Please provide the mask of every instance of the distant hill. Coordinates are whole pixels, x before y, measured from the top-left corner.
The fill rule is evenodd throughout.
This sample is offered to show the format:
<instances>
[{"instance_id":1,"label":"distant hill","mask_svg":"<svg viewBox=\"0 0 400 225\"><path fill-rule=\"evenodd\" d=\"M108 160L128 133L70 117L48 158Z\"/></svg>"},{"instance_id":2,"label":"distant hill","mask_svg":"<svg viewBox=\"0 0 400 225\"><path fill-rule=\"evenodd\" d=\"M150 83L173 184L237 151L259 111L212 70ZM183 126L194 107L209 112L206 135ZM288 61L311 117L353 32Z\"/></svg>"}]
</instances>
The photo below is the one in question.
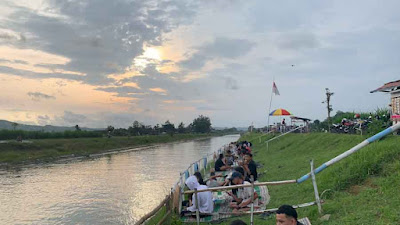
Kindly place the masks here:
<instances>
[{"instance_id":1,"label":"distant hill","mask_svg":"<svg viewBox=\"0 0 400 225\"><path fill-rule=\"evenodd\" d=\"M75 127L68 127L58 126L48 125L42 126L36 125L32 125L18 124L15 129L18 130L31 131L35 131L54 132L58 132L71 131L75 130ZM0 120L0 130L12 130L14 129L13 124L13 122L8 121L4 120ZM80 127L82 129L80 130L90 131L99 130L103 130L101 129L96 129Z\"/></svg>"},{"instance_id":2,"label":"distant hill","mask_svg":"<svg viewBox=\"0 0 400 225\"><path fill-rule=\"evenodd\" d=\"M223 130L228 129L235 128L239 131L246 131L249 129L246 127L213 127L213 129L218 130Z\"/></svg>"}]
</instances>

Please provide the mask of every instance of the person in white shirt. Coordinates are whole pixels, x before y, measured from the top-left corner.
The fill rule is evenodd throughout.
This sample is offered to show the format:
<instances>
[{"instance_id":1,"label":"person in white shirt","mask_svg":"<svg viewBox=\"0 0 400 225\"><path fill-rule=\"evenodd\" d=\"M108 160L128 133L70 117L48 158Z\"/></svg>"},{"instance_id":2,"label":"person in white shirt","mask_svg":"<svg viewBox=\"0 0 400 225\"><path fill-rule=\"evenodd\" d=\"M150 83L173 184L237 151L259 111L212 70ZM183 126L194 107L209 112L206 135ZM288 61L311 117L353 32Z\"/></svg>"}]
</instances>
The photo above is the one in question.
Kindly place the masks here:
<instances>
[{"instance_id":1,"label":"person in white shirt","mask_svg":"<svg viewBox=\"0 0 400 225\"><path fill-rule=\"evenodd\" d=\"M211 192L207 191L208 192L201 192L197 193L198 199L196 199L195 194L192 195L192 205L187 208L187 211L195 212L196 210L196 200L199 200L198 201L199 212L202 213L212 213L214 205L213 204L213 199L212 201L213 196ZM196 176L190 176L186 181L185 183L190 190L194 190L196 187L198 191L199 190L207 189L208 187L205 185L200 185L198 181Z\"/></svg>"},{"instance_id":2,"label":"person in white shirt","mask_svg":"<svg viewBox=\"0 0 400 225\"><path fill-rule=\"evenodd\" d=\"M232 196L235 202L231 202L230 207L234 208L234 212L237 211L246 211L250 209L252 200L251 197L253 194L253 203L255 208L259 207L258 206L258 195L256 191L251 187L244 187L242 188L238 188L237 197L233 194L228 192L228 194ZM244 180L244 179L243 175L238 172L234 172L231 177L233 185L248 184L252 184L249 182Z\"/></svg>"}]
</instances>

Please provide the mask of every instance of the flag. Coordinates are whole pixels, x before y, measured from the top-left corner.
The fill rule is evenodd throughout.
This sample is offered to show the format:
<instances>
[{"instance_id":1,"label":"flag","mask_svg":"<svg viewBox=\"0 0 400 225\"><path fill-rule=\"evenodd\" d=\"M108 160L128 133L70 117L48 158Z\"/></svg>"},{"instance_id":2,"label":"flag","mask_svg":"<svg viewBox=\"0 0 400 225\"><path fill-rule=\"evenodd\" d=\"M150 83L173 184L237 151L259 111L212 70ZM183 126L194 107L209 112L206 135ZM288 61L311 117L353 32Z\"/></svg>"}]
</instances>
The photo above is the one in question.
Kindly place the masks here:
<instances>
[{"instance_id":1,"label":"flag","mask_svg":"<svg viewBox=\"0 0 400 225\"><path fill-rule=\"evenodd\" d=\"M280 95L280 94L274 81L273 83L273 88L272 92L276 95Z\"/></svg>"}]
</instances>

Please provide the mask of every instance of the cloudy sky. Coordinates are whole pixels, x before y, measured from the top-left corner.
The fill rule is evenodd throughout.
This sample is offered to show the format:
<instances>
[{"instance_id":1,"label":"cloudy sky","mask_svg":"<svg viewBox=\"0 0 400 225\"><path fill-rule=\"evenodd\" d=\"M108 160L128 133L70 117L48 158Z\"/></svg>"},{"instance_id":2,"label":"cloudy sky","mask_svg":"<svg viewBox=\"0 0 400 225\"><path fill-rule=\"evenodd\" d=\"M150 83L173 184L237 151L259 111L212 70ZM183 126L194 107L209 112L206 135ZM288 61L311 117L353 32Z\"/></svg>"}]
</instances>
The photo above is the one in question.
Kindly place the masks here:
<instances>
[{"instance_id":1,"label":"cloudy sky","mask_svg":"<svg viewBox=\"0 0 400 225\"><path fill-rule=\"evenodd\" d=\"M400 79L400 1L394 0L380 1L322 1L318 0L302 1L286 0L278 1L256 0L250 1L224 0L0 0L0 119L32 124L75 125L94 127L104 127L111 124L117 127L128 127L135 119L148 124L162 123L168 119L175 123L182 121L186 124L200 114L210 116L214 126L249 126L253 121L256 126L266 125L272 84L275 80L281 95L273 97L272 108L284 108L296 115L313 119L325 119L326 110L323 104L325 88L329 87L335 94L332 99L334 111L367 111L388 105L390 96L380 93L368 93L386 82Z\"/></svg>"}]
</instances>

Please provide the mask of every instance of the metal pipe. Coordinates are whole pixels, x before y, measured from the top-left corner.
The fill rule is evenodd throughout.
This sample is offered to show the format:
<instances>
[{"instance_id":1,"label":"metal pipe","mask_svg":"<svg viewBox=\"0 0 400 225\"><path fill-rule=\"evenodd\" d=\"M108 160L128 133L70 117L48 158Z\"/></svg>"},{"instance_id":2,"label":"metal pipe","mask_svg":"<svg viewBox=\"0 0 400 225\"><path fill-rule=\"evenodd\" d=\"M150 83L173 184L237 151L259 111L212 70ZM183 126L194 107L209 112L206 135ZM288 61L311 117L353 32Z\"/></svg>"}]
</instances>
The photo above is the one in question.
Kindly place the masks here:
<instances>
[{"instance_id":1,"label":"metal pipe","mask_svg":"<svg viewBox=\"0 0 400 225\"><path fill-rule=\"evenodd\" d=\"M383 137L400 129L400 123L398 123L376 134L360 143L347 151L339 155L323 164L314 170L315 175L316 174L327 168L329 166L345 158L371 143L375 142ZM297 183L301 183L305 181L310 178L310 173L308 173L297 180Z\"/></svg>"},{"instance_id":2,"label":"metal pipe","mask_svg":"<svg viewBox=\"0 0 400 225\"><path fill-rule=\"evenodd\" d=\"M250 225L253 225L254 223L254 178L252 174L251 177L252 190L251 199L251 212Z\"/></svg>"},{"instance_id":3,"label":"metal pipe","mask_svg":"<svg viewBox=\"0 0 400 225\"><path fill-rule=\"evenodd\" d=\"M303 128L303 126L300 126L296 128L289 131L278 136L272 138L266 141L265 143L268 143L272 141L285 135L301 128Z\"/></svg>"},{"instance_id":4,"label":"metal pipe","mask_svg":"<svg viewBox=\"0 0 400 225\"><path fill-rule=\"evenodd\" d=\"M226 186L216 187L198 190L197 192L205 192L209 191L214 192L228 190L239 188L247 187L251 187L253 185L251 184L243 184L241 185L236 185ZM275 185L292 184L296 183L296 180L287 180L283 181L279 181L265 182L254 183L254 186L260 186ZM184 194L189 194L196 193L192 190L187 190L189 191L185 191Z\"/></svg>"},{"instance_id":5,"label":"metal pipe","mask_svg":"<svg viewBox=\"0 0 400 225\"><path fill-rule=\"evenodd\" d=\"M194 191L195 195L195 199L196 213L196 217L197 225L201 224L200 223L199 207L199 203L197 202L199 202L197 188L194 189L195 193Z\"/></svg>"},{"instance_id":6,"label":"metal pipe","mask_svg":"<svg viewBox=\"0 0 400 225\"><path fill-rule=\"evenodd\" d=\"M314 162L312 159L310 162L311 172L312 182L314 190L315 197L318 208L318 211L321 216L322 214L322 208L320 199L317 185L314 171Z\"/></svg>"}]
</instances>

